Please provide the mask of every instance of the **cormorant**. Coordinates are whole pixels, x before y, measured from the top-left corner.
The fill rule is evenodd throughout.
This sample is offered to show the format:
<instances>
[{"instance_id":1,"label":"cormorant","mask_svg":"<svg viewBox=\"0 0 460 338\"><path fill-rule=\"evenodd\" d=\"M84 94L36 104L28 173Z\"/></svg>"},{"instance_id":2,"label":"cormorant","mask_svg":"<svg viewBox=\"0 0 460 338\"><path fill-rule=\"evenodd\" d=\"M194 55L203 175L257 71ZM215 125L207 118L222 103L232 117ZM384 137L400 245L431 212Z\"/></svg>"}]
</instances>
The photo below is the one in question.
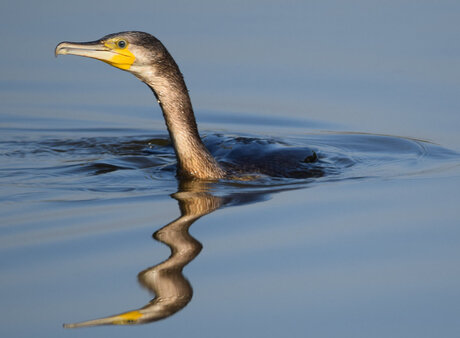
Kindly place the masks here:
<instances>
[{"instance_id":1,"label":"cormorant","mask_svg":"<svg viewBox=\"0 0 460 338\"><path fill-rule=\"evenodd\" d=\"M181 72L175 61L161 42L156 38L148 33L136 31L128 31L108 35L96 41L80 43L72 42L62 42L55 48L55 55L65 55L69 54L98 59L120 69L130 72L150 87L160 104L177 159L177 172L180 177L214 180L224 178L244 178L233 170L225 167L217 162L204 145L199 135L188 91ZM308 163L316 161L316 154L311 150L304 149L301 153L300 162ZM261 159L260 154L252 154L258 157L255 166L263 165L265 158ZM249 174L254 173L254 163L251 168L248 164ZM291 153L288 157L292 163L293 158ZM258 173L265 173L261 169ZM288 163L284 161L281 166Z\"/></svg>"}]
</instances>

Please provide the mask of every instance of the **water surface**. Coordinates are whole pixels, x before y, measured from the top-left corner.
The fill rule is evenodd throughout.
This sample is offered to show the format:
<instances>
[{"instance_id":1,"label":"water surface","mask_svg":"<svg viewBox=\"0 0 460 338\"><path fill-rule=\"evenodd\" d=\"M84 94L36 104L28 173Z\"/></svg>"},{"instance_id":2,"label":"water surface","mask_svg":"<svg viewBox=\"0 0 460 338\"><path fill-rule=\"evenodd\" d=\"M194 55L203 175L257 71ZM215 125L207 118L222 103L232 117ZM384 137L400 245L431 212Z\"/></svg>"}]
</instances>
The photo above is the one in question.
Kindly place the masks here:
<instances>
[{"instance_id":1,"label":"water surface","mask_svg":"<svg viewBox=\"0 0 460 338\"><path fill-rule=\"evenodd\" d=\"M224 4L206 2L201 4L133 2L131 6L103 3L60 3L48 1L39 4L1 3L2 41L10 47L1 65L0 96L0 335L5 337L124 336L257 337L339 337L458 337L460 306L460 219L458 210L460 178L458 101L460 70L457 54L458 5L447 1L438 4L389 2L384 4L324 2L317 4L264 2ZM254 181L182 182L175 177L175 159L160 112L148 88L129 75L92 60L53 57L53 48L61 40L90 40L121 29L143 29L158 36L169 48L185 75L205 143L220 160L232 160L232 151L283 152L314 149L319 161L306 165L312 175L293 170L288 177L263 175ZM178 296L154 323L126 327L114 326L68 330L61 325L121 313ZM154 274L164 277L159 284L151 283ZM182 248L190 254L174 256Z\"/></svg>"}]
</instances>

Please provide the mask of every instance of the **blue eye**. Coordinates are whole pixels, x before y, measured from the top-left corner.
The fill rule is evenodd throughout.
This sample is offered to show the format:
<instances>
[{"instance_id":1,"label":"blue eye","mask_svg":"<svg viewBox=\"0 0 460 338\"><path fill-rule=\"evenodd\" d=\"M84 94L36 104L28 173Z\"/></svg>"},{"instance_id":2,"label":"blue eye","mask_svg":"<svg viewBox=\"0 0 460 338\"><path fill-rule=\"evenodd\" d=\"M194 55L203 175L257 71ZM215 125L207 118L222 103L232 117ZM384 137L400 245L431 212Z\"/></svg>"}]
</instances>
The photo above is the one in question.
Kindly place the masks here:
<instances>
[{"instance_id":1,"label":"blue eye","mask_svg":"<svg viewBox=\"0 0 460 338\"><path fill-rule=\"evenodd\" d=\"M125 48L127 44L125 40L119 40L117 44L119 48Z\"/></svg>"}]
</instances>

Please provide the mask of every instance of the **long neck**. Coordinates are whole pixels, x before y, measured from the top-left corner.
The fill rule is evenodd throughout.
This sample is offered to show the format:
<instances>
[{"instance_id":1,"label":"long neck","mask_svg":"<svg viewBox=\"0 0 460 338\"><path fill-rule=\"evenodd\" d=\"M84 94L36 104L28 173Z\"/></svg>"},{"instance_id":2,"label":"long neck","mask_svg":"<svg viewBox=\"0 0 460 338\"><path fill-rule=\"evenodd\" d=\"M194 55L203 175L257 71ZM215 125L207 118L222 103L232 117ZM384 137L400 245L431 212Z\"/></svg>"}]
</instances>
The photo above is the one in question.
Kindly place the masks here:
<instances>
[{"instance_id":1,"label":"long neck","mask_svg":"<svg viewBox=\"0 0 460 338\"><path fill-rule=\"evenodd\" d=\"M178 175L203 179L214 179L223 178L226 174L206 148L203 143L199 135L191 103L186 86L181 73L174 63L177 72L159 73L153 69L154 75L143 79L153 91L162 109L167 128L174 147L178 163Z\"/></svg>"}]
</instances>

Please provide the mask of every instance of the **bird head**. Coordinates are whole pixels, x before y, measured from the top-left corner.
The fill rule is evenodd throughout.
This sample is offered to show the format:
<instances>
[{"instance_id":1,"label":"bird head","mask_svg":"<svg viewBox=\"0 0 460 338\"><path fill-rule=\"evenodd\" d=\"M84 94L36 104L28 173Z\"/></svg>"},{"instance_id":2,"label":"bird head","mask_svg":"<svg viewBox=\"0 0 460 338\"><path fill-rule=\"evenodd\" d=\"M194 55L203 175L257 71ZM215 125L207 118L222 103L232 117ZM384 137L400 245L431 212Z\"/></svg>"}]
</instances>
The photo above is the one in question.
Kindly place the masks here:
<instances>
[{"instance_id":1,"label":"bird head","mask_svg":"<svg viewBox=\"0 0 460 338\"><path fill-rule=\"evenodd\" d=\"M115 67L132 73L143 80L143 76L148 73L153 68L161 73L162 66L171 66L172 59L166 49L158 39L148 33L135 31L128 31L108 35L96 41L84 42L62 42L58 44L55 50L55 55L76 55L95 59L103 61Z\"/></svg>"}]
</instances>

